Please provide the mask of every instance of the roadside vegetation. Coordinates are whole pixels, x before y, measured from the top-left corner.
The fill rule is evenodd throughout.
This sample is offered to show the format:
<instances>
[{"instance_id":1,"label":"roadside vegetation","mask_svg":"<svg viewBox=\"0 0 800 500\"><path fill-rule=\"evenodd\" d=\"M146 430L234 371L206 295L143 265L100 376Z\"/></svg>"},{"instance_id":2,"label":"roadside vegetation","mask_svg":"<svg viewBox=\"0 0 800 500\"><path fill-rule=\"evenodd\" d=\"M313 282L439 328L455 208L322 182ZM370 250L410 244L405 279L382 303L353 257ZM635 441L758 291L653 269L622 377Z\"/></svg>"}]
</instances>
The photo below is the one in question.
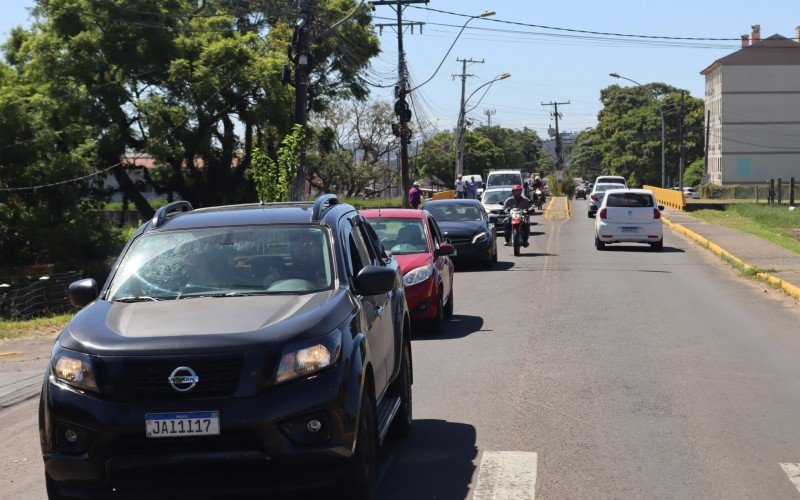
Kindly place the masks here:
<instances>
[{"instance_id":1,"label":"roadside vegetation","mask_svg":"<svg viewBox=\"0 0 800 500\"><path fill-rule=\"evenodd\" d=\"M64 314L48 317L44 317L27 320L18 321L6 320L0 320L0 343L12 340L44 336L55 336L60 332L73 316L72 314Z\"/></svg>"},{"instance_id":2,"label":"roadside vegetation","mask_svg":"<svg viewBox=\"0 0 800 500\"><path fill-rule=\"evenodd\" d=\"M800 255L800 210L790 211L786 206L746 204L733 204L728 206L723 210L703 210L693 211L692 215L710 223L732 228L757 236L796 253Z\"/></svg>"}]
</instances>

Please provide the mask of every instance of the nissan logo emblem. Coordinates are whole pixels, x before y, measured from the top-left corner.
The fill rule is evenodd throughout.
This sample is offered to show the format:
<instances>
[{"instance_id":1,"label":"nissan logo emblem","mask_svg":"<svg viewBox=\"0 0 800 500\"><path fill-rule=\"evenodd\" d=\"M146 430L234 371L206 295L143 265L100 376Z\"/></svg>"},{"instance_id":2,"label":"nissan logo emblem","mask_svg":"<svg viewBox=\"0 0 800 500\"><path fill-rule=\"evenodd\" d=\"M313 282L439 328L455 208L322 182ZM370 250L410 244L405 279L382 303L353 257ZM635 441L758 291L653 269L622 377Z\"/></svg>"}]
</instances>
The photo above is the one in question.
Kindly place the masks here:
<instances>
[{"instance_id":1,"label":"nissan logo emblem","mask_svg":"<svg viewBox=\"0 0 800 500\"><path fill-rule=\"evenodd\" d=\"M186 392L194 388L199 381L199 379L194 370L186 366L181 366L174 369L168 379L168 381L172 388L180 392Z\"/></svg>"},{"instance_id":2,"label":"nissan logo emblem","mask_svg":"<svg viewBox=\"0 0 800 500\"><path fill-rule=\"evenodd\" d=\"M632 216L633 215L633 211L631 210L629 210L628 213L629 216Z\"/></svg>"}]
</instances>

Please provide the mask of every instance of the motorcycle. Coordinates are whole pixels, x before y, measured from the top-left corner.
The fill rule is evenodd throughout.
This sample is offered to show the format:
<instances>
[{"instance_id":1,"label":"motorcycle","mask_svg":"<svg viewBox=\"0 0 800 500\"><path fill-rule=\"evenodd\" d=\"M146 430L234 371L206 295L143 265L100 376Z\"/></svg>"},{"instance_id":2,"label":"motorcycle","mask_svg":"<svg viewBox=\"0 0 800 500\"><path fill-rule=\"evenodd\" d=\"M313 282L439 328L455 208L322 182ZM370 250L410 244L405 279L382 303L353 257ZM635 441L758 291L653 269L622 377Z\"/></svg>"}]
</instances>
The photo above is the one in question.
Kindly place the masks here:
<instances>
[{"instance_id":1,"label":"motorcycle","mask_svg":"<svg viewBox=\"0 0 800 500\"><path fill-rule=\"evenodd\" d=\"M534 192L534 197L533 202L536 207L540 210L542 210L542 208L544 201L545 196L542 190L537 188Z\"/></svg>"},{"instance_id":2,"label":"motorcycle","mask_svg":"<svg viewBox=\"0 0 800 500\"><path fill-rule=\"evenodd\" d=\"M514 254L515 256L519 256L523 240L522 234L523 228L523 222L528 223L528 211L516 207L511 209L510 208L511 232L511 237L510 239L513 244Z\"/></svg>"}]
</instances>

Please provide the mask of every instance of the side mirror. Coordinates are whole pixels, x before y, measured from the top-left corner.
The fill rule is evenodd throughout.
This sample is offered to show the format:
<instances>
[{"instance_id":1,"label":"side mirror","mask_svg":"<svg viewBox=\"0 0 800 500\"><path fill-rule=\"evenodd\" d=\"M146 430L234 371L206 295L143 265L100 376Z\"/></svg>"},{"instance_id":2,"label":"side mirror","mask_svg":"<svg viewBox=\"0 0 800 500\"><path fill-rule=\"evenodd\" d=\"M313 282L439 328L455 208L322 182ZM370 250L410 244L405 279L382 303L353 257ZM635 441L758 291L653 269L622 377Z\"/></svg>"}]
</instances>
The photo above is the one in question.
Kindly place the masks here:
<instances>
[{"instance_id":1,"label":"side mirror","mask_svg":"<svg viewBox=\"0 0 800 500\"><path fill-rule=\"evenodd\" d=\"M453 245L449 243L442 243L438 249L436 249L434 253L436 257L450 256L455 254L455 249Z\"/></svg>"},{"instance_id":2,"label":"side mirror","mask_svg":"<svg viewBox=\"0 0 800 500\"><path fill-rule=\"evenodd\" d=\"M372 265L364 267L358 274L355 280L356 288L365 295L377 295L390 292L394 289L396 278L396 272L391 268Z\"/></svg>"},{"instance_id":3,"label":"side mirror","mask_svg":"<svg viewBox=\"0 0 800 500\"><path fill-rule=\"evenodd\" d=\"M68 293L71 303L77 307L82 308L94 301L99 295L98 286L96 280L89 278L91 279L83 279L69 284Z\"/></svg>"},{"instance_id":4,"label":"side mirror","mask_svg":"<svg viewBox=\"0 0 800 500\"><path fill-rule=\"evenodd\" d=\"M657 207L659 210L660 211L664 211L665 209L665 207L661 205L657 205L659 206Z\"/></svg>"}]
</instances>

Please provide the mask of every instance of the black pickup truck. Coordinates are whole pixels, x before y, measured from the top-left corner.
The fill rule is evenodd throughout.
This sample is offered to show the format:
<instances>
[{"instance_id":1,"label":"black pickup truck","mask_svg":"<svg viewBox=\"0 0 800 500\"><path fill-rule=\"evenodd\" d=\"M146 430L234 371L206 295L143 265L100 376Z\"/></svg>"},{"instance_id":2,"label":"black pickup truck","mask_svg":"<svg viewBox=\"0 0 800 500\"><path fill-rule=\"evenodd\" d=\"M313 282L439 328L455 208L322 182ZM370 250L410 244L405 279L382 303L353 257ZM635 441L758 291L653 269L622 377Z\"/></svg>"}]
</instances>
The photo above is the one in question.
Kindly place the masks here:
<instances>
[{"instance_id":1,"label":"black pickup truck","mask_svg":"<svg viewBox=\"0 0 800 500\"><path fill-rule=\"evenodd\" d=\"M386 253L371 227L358 212L329 194L311 203L228 206L194 210L188 202L175 202L162 208L130 238L102 289L91 279L71 284L69 297L81 309L56 340L41 392L39 423L49 498L68 496L112 498L119 496L138 498L197 492L207 495L249 494L278 489L314 488L351 498L375 497L377 448L390 430L399 435L409 433L412 421L412 367L408 310L397 262Z\"/></svg>"}]
</instances>

